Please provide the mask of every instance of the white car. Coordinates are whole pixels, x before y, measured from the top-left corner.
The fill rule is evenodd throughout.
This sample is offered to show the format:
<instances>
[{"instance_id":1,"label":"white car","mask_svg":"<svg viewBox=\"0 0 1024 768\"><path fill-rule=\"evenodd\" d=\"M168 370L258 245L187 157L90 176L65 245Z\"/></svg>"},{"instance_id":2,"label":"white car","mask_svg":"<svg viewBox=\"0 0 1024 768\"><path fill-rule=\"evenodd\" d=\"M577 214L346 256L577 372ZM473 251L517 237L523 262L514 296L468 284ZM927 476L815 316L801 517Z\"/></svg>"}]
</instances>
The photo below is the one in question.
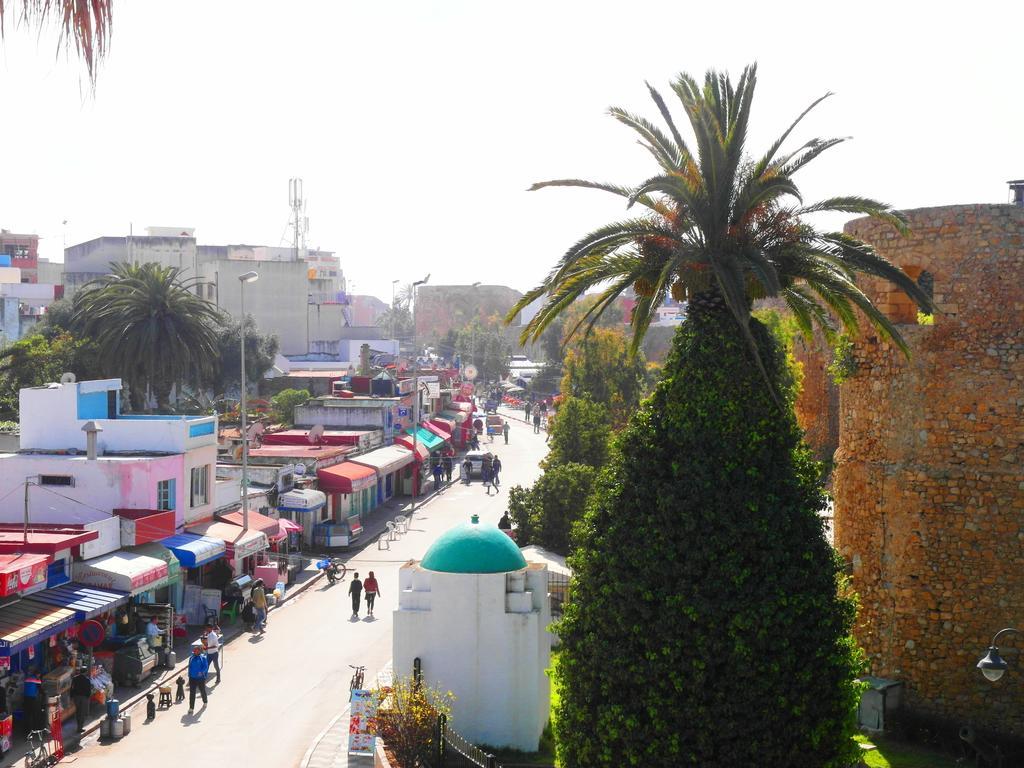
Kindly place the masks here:
<instances>
[{"instance_id":1,"label":"white car","mask_svg":"<svg viewBox=\"0 0 1024 768\"><path fill-rule=\"evenodd\" d=\"M466 453L463 462L467 459L471 462L471 476L480 476L484 457L492 454L488 451L480 450L474 450Z\"/></svg>"}]
</instances>

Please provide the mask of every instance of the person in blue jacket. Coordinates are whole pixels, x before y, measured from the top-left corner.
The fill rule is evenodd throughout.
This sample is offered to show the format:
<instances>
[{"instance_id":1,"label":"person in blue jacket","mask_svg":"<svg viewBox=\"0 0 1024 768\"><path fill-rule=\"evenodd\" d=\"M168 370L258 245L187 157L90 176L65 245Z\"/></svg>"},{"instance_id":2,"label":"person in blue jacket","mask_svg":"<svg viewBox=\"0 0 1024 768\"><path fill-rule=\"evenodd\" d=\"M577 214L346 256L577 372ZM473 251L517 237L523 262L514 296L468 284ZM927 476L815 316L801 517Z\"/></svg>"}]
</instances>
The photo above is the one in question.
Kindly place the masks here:
<instances>
[{"instance_id":1,"label":"person in blue jacket","mask_svg":"<svg viewBox=\"0 0 1024 768\"><path fill-rule=\"evenodd\" d=\"M194 710L197 689L201 696L204 708L208 702L206 688L206 682L209 668L209 664L203 648L202 642L197 640L192 645L192 654L188 665L189 687L189 714Z\"/></svg>"}]
</instances>

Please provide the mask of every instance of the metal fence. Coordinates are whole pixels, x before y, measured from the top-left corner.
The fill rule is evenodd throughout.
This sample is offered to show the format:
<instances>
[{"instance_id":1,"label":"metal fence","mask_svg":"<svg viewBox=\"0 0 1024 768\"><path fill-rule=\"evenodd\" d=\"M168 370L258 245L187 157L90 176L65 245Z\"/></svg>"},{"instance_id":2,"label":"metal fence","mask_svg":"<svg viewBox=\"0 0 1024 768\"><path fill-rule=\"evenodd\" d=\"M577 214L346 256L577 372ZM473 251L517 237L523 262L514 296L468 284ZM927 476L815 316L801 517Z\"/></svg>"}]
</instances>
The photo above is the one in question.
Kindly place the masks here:
<instances>
[{"instance_id":1,"label":"metal fence","mask_svg":"<svg viewBox=\"0 0 1024 768\"><path fill-rule=\"evenodd\" d=\"M557 620L562 618L563 608L568 596L568 592L570 577L568 574L548 569L548 590L550 598L550 606L552 619Z\"/></svg>"},{"instance_id":2,"label":"metal fence","mask_svg":"<svg viewBox=\"0 0 1024 768\"><path fill-rule=\"evenodd\" d=\"M435 732L434 747L430 756L429 760L425 761L426 768L502 768L494 756L485 752L453 730L447 726L446 717L442 714L438 719Z\"/></svg>"}]
</instances>

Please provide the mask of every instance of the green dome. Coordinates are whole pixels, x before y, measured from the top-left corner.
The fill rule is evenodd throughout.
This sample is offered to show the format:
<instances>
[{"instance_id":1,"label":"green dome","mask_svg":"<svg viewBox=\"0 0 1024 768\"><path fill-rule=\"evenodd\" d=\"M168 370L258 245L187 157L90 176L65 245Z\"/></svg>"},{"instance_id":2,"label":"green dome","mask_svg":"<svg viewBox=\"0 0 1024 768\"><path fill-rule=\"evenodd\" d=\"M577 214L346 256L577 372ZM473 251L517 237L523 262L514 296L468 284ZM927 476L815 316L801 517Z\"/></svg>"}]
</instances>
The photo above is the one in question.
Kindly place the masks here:
<instances>
[{"instance_id":1,"label":"green dome","mask_svg":"<svg viewBox=\"0 0 1024 768\"><path fill-rule=\"evenodd\" d=\"M429 548L421 563L424 568L435 571L451 573L501 573L519 570L527 566L525 558L510 537L492 524L480 524L478 515L473 515L470 523L464 523L445 532Z\"/></svg>"}]
</instances>

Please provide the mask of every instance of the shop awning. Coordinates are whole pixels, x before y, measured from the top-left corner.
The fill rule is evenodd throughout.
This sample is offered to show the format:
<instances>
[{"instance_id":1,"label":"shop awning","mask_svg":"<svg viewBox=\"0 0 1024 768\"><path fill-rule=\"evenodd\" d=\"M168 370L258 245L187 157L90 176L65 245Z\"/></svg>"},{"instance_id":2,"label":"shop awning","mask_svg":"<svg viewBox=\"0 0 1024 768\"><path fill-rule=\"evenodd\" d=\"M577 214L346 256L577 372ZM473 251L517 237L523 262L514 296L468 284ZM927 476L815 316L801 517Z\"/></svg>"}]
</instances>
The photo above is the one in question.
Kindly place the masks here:
<instances>
[{"instance_id":1,"label":"shop awning","mask_svg":"<svg viewBox=\"0 0 1024 768\"><path fill-rule=\"evenodd\" d=\"M425 428L444 441L451 441L454 424L450 427L441 419L435 419L424 423Z\"/></svg>"},{"instance_id":2,"label":"shop awning","mask_svg":"<svg viewBox=\"0 0 1024 768\"><path fill-rule=\"evenodd\" d=\"M283 531L288 534L293 533L300 533L304 530L302 525L288 519L284 518L279 520L279 524L282 530Z\"/></svg>"},{"instance_id":3,"label":"shop awning","mask_svg":"<svg viewBox=\"0 0 1024 768\"><path fill-rule=\"evenodd\" d=\"M181 565L175 554L169 548L158 542L150 542L129 548L127 551L162 560L167 563L168 571L168 584L173 583L181 579Z\"/></svg>"},{"instance_id":4,"label":"shop awning","mask_svg":"<svg viewBox=\"0 0 1024 768\"><path fill-rule=\"evenodd\" d=\"M71 610L42 604L27 600L22 600L0 608L0 656L12 656L30 645L40 642L64 630L76 621L75 612Z\"/></svg>"},{"instance_id":5,"label":"shop awning","mask_svg":"<svg viewBox=\"0 0 1024 768\"><path fill-rule=\"evenodd\" d=\"M268 548L269 543L265 534L251 528L247 531L238 526L225 522L207 522L188 527L187 532L218 539L225 541L227 557L236 560L243 559Z\"/></svg>"},{"instance_id":6,"label":"shop awning","mask_svg":"<svg viewBox=\"0 0 1024 768\"><path fill-rule=\"evenodd\" d=\"M129 601L130 595L126 592L100 589L73 582L32 595L25 600L59 608L65 608L75 612L76 621L84 621L112 610Z\"/></svg>"},{"instance_id":7,"label":"shop awning","mask_svg":"<svg viewBox=\"0 0 1024 768\"><path fill-rule=\"evenodd\" d=\"M221 558L225 556L226 550L225 543L220 539L188 533L181 533L164 539L161 543L171 551L177 558L182 566L186 568L197 568Z\"/></svg>"},{"instance_id":8,"label":"shop awning","mask_svg":"<svg viewBox=\"0 0 1024 768\"><path fill-rule=\"evenodd\" d=\"M422 463L428 459L430 454L429 450L423 442L417 441L415 446L416 458L417 463ZM413 441L411 436L403 434L395 436L396 444L403 446L411 451L413 450Z\"/></svg>"},{"instance_id":9,"label":"shop awning","mask_svg":"<svg viewBox=\"0 0 1024 768\"><path fill-rule=\"evenodd\" d=\"M369 451L365 454L354 457L348 461L374 468L381 477L392 473L413 462L414 458L412 451L398 445L393 445Z\"/></svg>"},{"instance_id":10,"label":"shop awning","mask_svg":"<svg viewBox=\"0 0 1024 768\"><path fill-rule=\"evenodd\" d=\"M278 510L294 512L313 512L320 509L326 505L326 496L321 490L305 489L295 489L279 496L277 506ZM284 523L282 518L278 523Z\"/></svg>"},{"instance_id":11,"label":"shop awning","mask_svg":"<svg viewBox=\"0 0 1024 768\"><path fill-rule=\"evenodd\" d=\"M254 510L250 509L248 513L248 529L258 531L266 535L270 541L275 541L282 537L278 520L267 516ZM244 516L242 511L238 510L219 516L223 521L243 528Z\"/></svg>"},{"instance_id":12,"label":"shop awning","mask_svg":"<svg viewBox=\"0 0 1024 768\"><path fill-rule=\"evenodd\" d=\"M317 475L320 489L330 493L340 493L351 494L376 485L376 471L369 467L353 462L346 461L340 464L317 470Z\"/></svg>"},{"instance_id":13,"label":"shop awning","mask_svg":"<svg viewBox=\"0 0 1024 768\"><path fill-rule=\"evenodd\" d=\"M464 412L445 409L441 413L442 417L451 421L457 425L463 423L468 418L468 414Z\"/></svg>"},{"instance_id":14,"label":"shop awning","mask_svg":"<svg viewBox=\"0 0 1024 768\"><path fill-rule=\"evenodd\" d=\"M125 550L121 550L98 558L73 564L72 577L74 581L90 586L127 592L133 595L165 586L169 583L168 572L168 564L165 560Z\"/></svg>"},{"instance_id":15,"label":"shop awning","mask_svg":"<svg viewBox=\"0 0 1024 768\"><path fill-rule=\"evenodd\" d=\"M24 553L20 554L0 554L0 598L16 594L47 579L48 565L51 560L50 555L42 554Z\"/></svg>"},{"instance_id":16,"label":"shop awning","mask_svg":"<svg viewBox=\"0 0 1024 768\"><path fill-rule=\"evenodd\" d=\"M444 440L424 427L419 427L416 434L416 438L417 442L423 443L430 452L438 449L443 446ZM413 433L411 428L406 430L406 434L411 436Z\"/></svg>"}]
</instances>

